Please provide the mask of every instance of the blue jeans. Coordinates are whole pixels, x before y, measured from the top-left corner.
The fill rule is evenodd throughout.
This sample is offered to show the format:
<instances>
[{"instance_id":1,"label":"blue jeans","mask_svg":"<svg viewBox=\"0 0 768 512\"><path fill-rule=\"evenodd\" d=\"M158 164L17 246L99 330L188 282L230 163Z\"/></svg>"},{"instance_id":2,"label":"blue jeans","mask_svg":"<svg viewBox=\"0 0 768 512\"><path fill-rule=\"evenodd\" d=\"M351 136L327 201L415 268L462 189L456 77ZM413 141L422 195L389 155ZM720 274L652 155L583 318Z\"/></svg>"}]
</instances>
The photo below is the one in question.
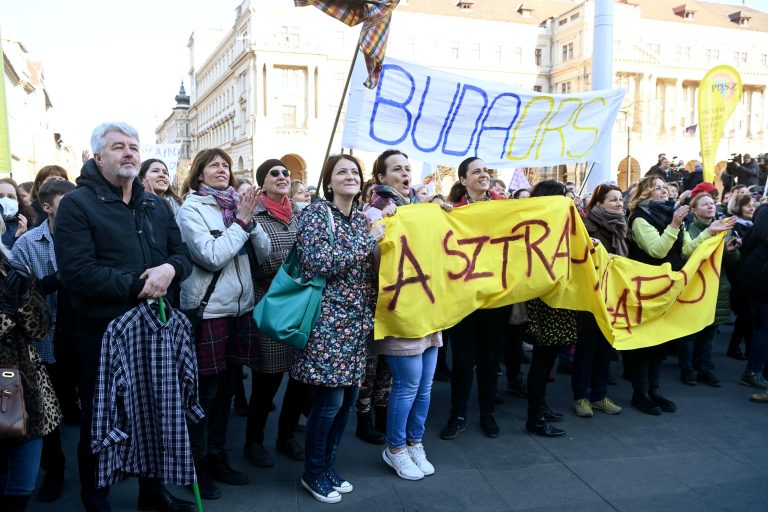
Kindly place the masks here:
<instances>
[{"instance_id":1,"label":"blue jeans","mask_svg":"<svg viewBox=\"0 0 768 512\"><path fill-rule=\"evenodd\" d=\"M749 349L747 369L749 372L762 374L764 368L768 357L768 303L762 303L752 302L753 323L754 327L752 341Z\"/></svg>"},{"instance_id":2,"label":"blue jeans","mask_svg":"<svg viewBox=\"0 0 768 512\"><path fill-rule=\"evenodd\" d=\"M686 372L695 370L701 374L711 372L714 367L712 360L712 353L714 342L714 338L717 332L718 326L713 324L706 327L697 333L679 340L678 350L679 364L681 371Z\"/></svg>"},{"instance_id":3,"label":"blue jeans","mask_svg":"<svg viewBox=\"0 0 768 512\"><path fill-rule=\"evenodd\" d=\"M3 442L0 446L0 495L13 496L30 496L35 488L42 449L42 437L17 443Z\"/></svg>"},{"instance_id":4,"label":"blue jeans","mask_svg":"<svg viewBox=\"0 0 768 512\"><path fill-rule=\"evenodd\" d=\"M391 372L393 381L388 407L386 436L388 446L395 448L405 447L406 441L415 443L421 442L425 429L425 422L428 414L432 382L437 359L438 347L430 347L423 354L411 356L385 356Z\"/></svg>"},{"instance_id":5,"label":"blue jeans","mask_svg":"<svg viewBox=\"0 0 768 512\"><path fill-rule=\"evenodd\" d=\"M305 440L305 451L306 455L304 475L310 479L321 478L327 472L335 468L336 453L350 413L355 403L359 390L358 386L331 388L322 386L308 385L311 409L306 425Z\"/></svg>"}]
</instances>

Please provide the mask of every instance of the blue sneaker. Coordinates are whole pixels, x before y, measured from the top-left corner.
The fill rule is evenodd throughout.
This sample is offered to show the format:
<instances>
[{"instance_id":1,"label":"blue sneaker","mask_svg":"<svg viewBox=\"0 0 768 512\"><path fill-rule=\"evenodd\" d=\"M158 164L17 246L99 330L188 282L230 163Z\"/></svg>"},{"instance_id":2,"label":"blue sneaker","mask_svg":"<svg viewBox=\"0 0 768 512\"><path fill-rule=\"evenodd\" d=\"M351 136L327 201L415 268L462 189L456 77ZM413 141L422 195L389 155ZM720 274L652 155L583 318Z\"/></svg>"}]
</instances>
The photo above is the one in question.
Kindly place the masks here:
<instances>
[{"instance_id":1,"label":"blue sneaker","mask_svg":"<svg viewBox=\"0 0 768 512\"><path fill-rule=\"evenodd\" d=\"M302 486L316 499L324 503L337 503L341 501L342 497L340 493L335 490L325 476L316 479L305 476L302 476L301 481Z\"/></svg>"},{"instance_id":2,"label":"blue sneaker","mask_svg":"<svg viewBox=\"0 0 768 512\"><path fill-rule=\"evenodd\" d=\"M348 493L353 491L353 485L349 482L345 480L339 475L335 469L327 471L326 476L334 490L342 494Z\"/></svg>"}]
</instances>

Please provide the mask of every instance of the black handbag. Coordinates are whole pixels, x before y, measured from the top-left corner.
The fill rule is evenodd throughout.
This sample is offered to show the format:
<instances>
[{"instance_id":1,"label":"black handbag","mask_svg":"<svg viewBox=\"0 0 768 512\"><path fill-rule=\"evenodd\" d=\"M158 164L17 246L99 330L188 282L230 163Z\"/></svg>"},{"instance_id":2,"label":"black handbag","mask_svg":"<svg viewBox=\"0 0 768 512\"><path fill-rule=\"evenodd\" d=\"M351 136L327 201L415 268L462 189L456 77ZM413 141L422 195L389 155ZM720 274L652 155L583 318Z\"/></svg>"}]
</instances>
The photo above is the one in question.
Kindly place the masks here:
<instances>
[{"instance_id":1,"label":"black handbag","mask_svg":"<svg viewBox=\"0 0 768 512\"><path fill-rule=\"evenodd\" d=\"M213 277L198 307L189 309L179 309L189 320L192 326L193 339L198 340L201 330L204 311L210 299L219 278L223 270L223 268L216 271L213 275Z\"/></svg>"}]
</instances>

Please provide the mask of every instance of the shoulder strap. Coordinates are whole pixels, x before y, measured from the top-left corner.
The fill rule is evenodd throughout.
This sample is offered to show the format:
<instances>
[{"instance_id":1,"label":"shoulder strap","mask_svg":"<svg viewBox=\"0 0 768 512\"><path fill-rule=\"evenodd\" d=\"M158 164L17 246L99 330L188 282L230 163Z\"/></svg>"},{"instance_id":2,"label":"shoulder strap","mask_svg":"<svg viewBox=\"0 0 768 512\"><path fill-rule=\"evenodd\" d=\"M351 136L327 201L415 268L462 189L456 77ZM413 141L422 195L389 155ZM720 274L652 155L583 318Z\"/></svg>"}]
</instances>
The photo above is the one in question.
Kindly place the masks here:
<instances>
[{"instance_id":1,"label":"shoulder strap","mask_svg":"<svg viewBox=\"0 0 768 512\"><path fill-rule=\"evenodd\" d=\"M201 316L203 312L208 303L217 283L218 280L223 270L223 268L214 272L213 277L207 288L202 300L198 308L200 311Z\"/></svg>"}]
</instances>

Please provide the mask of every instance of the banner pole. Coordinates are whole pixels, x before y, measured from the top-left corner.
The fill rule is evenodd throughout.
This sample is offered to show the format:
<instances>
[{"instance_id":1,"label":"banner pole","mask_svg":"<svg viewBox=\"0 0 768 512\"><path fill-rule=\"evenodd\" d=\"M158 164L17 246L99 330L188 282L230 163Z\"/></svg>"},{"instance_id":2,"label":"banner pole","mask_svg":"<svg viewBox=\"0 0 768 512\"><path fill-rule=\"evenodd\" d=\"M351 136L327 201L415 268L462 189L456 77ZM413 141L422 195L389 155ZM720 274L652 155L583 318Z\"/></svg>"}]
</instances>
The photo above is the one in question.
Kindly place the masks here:
<instances>
[{"instance_id":1,"label":"banner pole","mask_svg":"<svg viewBox=\"0 0 768 512\"><path fill-rule=\"evenodd\" d=\"M332 130L330 134L326 152L321 164L322 166L329 157L333 141L347 93L356 60L362 41L362 30L360 36L358 39L350 66L337 111ZM317 186L314 197L319 198L319 194L321 189L322 179L322 173L320 173Z\"/></svg>"},{"instance_id":2,"label":"banner pole","mask_svg":"<svg viewBox=\"0 0 768 512\"><path fill-rule=\"evenodd\" d=\"M579 197L583 198L583 194L584 190L588 183L588 179L590 175L595 164L595 162L590 162L590 166L584 178L581 183L579 191L578 196Z\"/></svg>"}]
</instances>

